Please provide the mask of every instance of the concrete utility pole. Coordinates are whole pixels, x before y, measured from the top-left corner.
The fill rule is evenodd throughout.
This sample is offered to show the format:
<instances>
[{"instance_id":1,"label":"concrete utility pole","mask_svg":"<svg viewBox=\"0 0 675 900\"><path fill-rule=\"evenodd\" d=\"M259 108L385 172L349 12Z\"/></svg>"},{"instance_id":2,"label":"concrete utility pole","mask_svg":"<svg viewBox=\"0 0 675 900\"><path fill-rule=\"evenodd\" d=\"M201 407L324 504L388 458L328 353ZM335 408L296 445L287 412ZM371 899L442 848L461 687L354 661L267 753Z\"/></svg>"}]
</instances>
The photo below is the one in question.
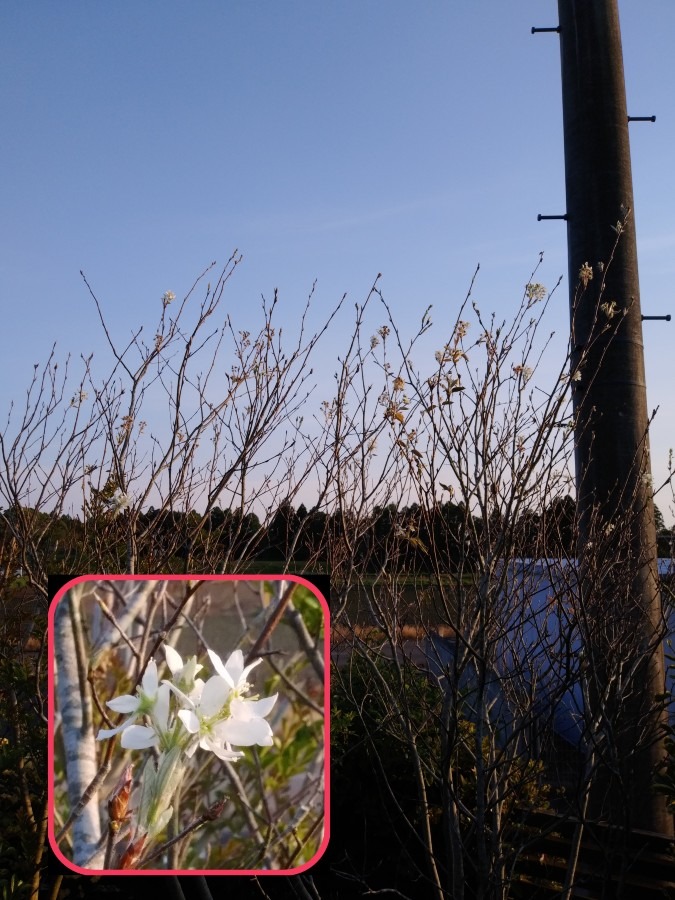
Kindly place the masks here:
<instances>
[{"instance_id":1,"label":"concrete utility pole","mask_svg":"<svg viewBox=\"0 0 675 900\"><path fill-rule=\"evenodd\" d=\"M594 714L611 707L601 696L615 684L616 672L606 660L626 646L632 632L634 659L643 651L646 659L632 680L632 694L620 704L604 733L611 732L619 747L618 760L601 752L600 788L591 792L589 814L622 826L672 834L673 820L662 799L651 788L653 769L664 753L658 727L664 716L651 710L655 695L664 691L664 656L660 636L662 625L647 433L648 425L632 182L622 52L617 0L558 0L561 54L570 300L574 368L584 353L589 355L574 384L577 498L581 530L579 550L586 606L591 622L586 652L592 670ZM604 550L605 569L598 568L600 538L616 529L616 548L608 538ZM647 733L652 733L652 744L634 752ZM601 580L593 585L590 573L594 567Z\"/></svg>"}]
</instances>

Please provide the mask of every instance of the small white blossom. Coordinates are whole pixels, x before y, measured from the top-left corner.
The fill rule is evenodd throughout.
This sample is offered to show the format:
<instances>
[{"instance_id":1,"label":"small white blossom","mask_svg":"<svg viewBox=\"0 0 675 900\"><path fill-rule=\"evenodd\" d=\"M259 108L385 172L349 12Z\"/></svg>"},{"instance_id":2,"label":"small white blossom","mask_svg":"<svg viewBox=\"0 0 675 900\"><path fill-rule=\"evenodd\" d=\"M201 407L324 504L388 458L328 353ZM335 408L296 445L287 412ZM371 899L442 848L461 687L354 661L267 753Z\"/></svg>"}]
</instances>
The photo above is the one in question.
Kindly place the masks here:
<instances>
[{"instance_id":1,"label":"small white blossom","mask_svg":"<svg viewBox=\"0 0 675 900\"><path fill-rule=\"evenodd\" d=\"M165 307L175 300L176 296L174 292L170 291L166 291L162 297L162 302Z\"/></svg>"},{"instance_id":2,"label":"small white blossom","mask_svg":"<svg viewBox=\"0 0 675 900\"><path fill-rule=\"evenodd\" d=\"M71 407L75 407L80 405L88 398L88 394L85 390L80 391L71 398L70 405Z\"/></svg>"},{"instance_id":3,"label":"small white blossom","mask_svg":"<svg viewBox=\"0 0 675 900\"><path fill-rule=\"evenodd\" d=\"M612 300L611 301L605 302L600 305L601 310L609 320L620 313L617 307L616 301Z\"/></svg>"},{"instance_id":4,"label":"small white blossom","mask_svg":"<svg viewBox=\"0 0 675 900\"><path fill-rule=\"evenodd\" d=\"M106 740L122 732L122 746L127 749L144 749L158 745L161 732L166 730L169 712L169 689L164 685L159 686L156 662L152 658L148 663L142 678L141 685L137 688L136 695L121 695L108 701L106 705L115 712L131 714L122 724L112 729L99 729L96 740ZM152 726L135 725L136 720L143 715L149 716L153 722Z\"/></svg>"},{"instance_id":5,"label":"small white blossom","mask_svg":"<svg viewBox=\"0 0 675 900\"><path fill-rule=\"evenodd\" d=\"M186 751L186 756L190 759L198 746L213 753L221 759L231 761L241 758L242 754L234 751L225 743L225 739L220 735L218 726L231 690L222 677L217 675L212 677L205 683L198 678L195 682L195 686L190 696L184 694L172 684L168 685L186 706L176 714L190 734L198 736L199 740L190 744Z\"/></svg>"},{"instance_id":6,"label":"small white blossom","mask_svg":"<svg viewBox=\"0 0 675 900\"><path fill-rule=\"evenodd\" d=\"M530 379L534 373L534 371L531 367L522 365L514 365L513 367L514 375L522 377L523 383L527 383Z\"/></svg>"},{"instance_id":7,"label":"small white blossom","mask_svg":"<svg viewBox=\"0 0 675 900\"><path fill-rule=\"evenodd\" d=\"M128 495L116 489L112 497L107 500L103 501L107 511L111 513L115 516L119 514L129 507L130 503L130 499Z\"/></svg>"}]
</instances>

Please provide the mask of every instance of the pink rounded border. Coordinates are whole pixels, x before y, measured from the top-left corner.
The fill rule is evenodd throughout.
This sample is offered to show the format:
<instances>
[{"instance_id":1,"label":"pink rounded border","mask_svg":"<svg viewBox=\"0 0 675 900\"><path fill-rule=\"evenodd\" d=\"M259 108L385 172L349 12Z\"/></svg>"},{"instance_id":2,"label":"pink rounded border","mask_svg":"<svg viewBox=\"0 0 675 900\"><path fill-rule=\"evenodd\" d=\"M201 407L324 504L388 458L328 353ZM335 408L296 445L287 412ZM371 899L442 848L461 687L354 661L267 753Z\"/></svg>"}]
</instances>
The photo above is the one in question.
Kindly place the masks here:
<instances>
[{"instance_id":1,"label":"pink rounded border","mask_svg":"<svg viewBox=\"0 0 675 900\"><path fill-rule=\"evenodd\" d=\"M300 874L315 865L325 853L330 837L330 613L328 603L319 589L311 582L301 576L289 574L189 575L115 575L106 574L78 576L72 579L59 589L50 604L48 620L48 836L50 847L61 863L71 870L81 875L91 876L126 875L134 876L155 875L282 875L286 876ZM76 865L65 857L56 844L54 822L54 739L54 615L57 604L71 587L78 583L103 580L173 581L291 581L303 585L315 595L324 611L324 659L325 663L324 688L324 832L322 841L314 857L303 865L292 869L180 870L152 870L86 869Z\"/></svg>"}]
</instances>

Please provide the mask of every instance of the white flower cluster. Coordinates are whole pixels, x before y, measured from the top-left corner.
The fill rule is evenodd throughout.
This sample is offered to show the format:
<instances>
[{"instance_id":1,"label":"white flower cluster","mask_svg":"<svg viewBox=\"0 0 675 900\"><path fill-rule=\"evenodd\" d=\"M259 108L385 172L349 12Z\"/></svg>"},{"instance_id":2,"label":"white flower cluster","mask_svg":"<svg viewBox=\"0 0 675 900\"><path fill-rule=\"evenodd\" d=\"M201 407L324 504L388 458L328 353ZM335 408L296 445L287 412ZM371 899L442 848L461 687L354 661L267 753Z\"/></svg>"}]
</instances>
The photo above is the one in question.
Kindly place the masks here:
<instances>
[{"instance_id":1,"label":"white flower cluster","mask_svg":"<svg viewBox=\"0 0 675 900\"><path fill-rule=\"evenodd\" d=\"M125 722L113 729L100 729L96 740L104 740L121 733L121 745L127 749L147 749L153 747L167 753L179 748L189 759L198 747L212 752L222 760L234 761L243 756L242 752L234 750L232 746L273 745L272 731L265 719L276 703L277 694L261 699L243 699L251 687L246 679L249 672L263 660L258 659L245 667L242 650L235 650L224 665L217 653L207 651L216 674L205 682L195 674L202 669L194 656L185 663L174 649L168 646L163 649L172 678L159 681L156 662L151 658L135 695L122 695L107 702L107 706L115 712L129 714ZM144 717L149 724L135 724Z\"/></svg>"}]
</instances>

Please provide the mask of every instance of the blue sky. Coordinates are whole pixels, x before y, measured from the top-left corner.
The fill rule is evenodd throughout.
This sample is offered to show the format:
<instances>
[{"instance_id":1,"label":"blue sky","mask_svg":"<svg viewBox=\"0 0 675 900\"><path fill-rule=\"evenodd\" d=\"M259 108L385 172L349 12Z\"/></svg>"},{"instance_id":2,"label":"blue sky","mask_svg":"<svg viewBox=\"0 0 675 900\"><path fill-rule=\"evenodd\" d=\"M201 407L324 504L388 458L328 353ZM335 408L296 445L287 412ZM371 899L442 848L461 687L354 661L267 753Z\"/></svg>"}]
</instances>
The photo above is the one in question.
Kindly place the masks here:
<instances>
[{"instance_id":1,"label":"blue sky","mask_svg":"<svg viewBox=\"0 0 675 900\"><path fill-rule=\"evenodd\" d=\"M163 291L182 294L211 259L224 263L235 247L245 255L227 294L233 317L245 327L261 296L279 288L282 315L294 323L315 279L319 315L347 292L353 303L364 299L376 275L398 322L411 329L431 302L435 322L452 321L478 262L482 265L475 296L484 308L507 313L515 307L541 250L546 255L537 279L550 286L567 271L564 223L537 223L537 213L564 213L564 181L558 36L530 34L531 25L556 25L557 3L523 0L511 3L381 0L224 2L21 2L7 0L0 11L0 60L2 75L0 160L4 177L0 275L5 334L0 410L21 392L55 340L59 354L104 351L94 308L78 272L82 269L100 299L114 334L121 339L142 322L152 324ZM675 182L671 174L675 137L672 42L675 31L675 5L669 0L621 0L621 11L629 113L658 116L656 124L630 126L643 313L675 313L672 286L675 269ZM649 404L661 409L651 432L656 480L664 476L668 449L675 441L672 383L675 322L644 324ZM567 328L567 281L550 315L550 327L565 336ZM669 520L668 499L656 500Z\"/></svg>"}]
</instances>

